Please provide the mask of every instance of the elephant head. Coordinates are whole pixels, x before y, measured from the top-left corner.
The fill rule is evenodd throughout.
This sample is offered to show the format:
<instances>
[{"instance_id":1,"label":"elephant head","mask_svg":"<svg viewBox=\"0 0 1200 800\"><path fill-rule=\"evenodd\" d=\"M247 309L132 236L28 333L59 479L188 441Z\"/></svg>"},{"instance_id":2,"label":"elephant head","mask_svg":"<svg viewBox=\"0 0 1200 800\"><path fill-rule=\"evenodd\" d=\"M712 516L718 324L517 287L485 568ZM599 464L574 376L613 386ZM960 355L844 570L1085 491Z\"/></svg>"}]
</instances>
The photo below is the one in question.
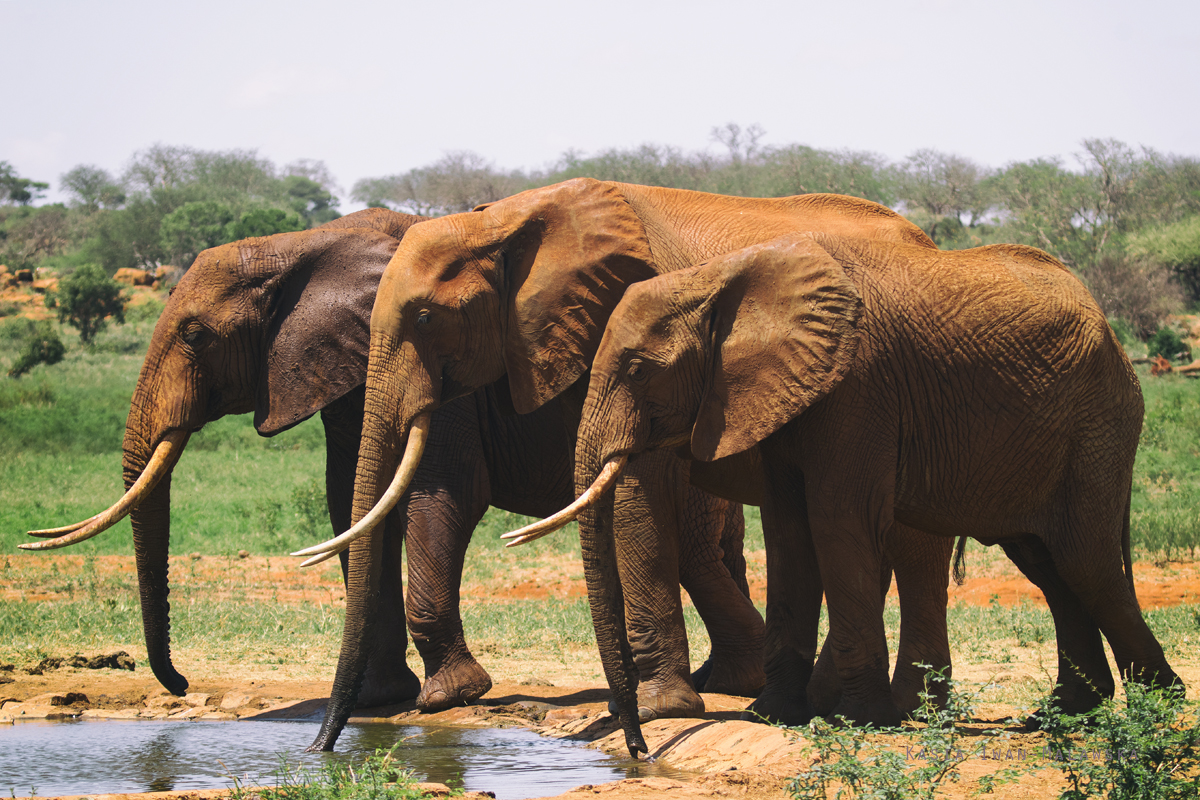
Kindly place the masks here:
<instances>
[{"instance_id":1,"label":"elephant head","mask_svg":"<svg viewBox=\"0 0 1200 800\"><path fill-rule=\"evenodd\" d=\"M700 461L712 461L750 449L830 392L846 375L858 346L862 299L846 271L807 233L741 249L694 268L671 273L630 287L611 317L594 361L576 449L576 489L583 494L567 511L506 536L520 542L545 534L578 516L589 594L601 657L621 715L631 755L643 747L635 713L636 674L628 657L612 526L613 493L609 490L630 458L650 449L675 448Z\"/></svg>"},{"instance_id":2,"label":"elephant head","mask_svg":"<svg viewBox=\"0 0 1200 800\"><path fill-rule=\"evenodd\" d=\"M371 208L312 230L243 240L203 251L172 292L155 328L132 399L123 444L123 467L127 494L108 511L72 526L30 533L51 540L21 546L28 550L67 546L98 534L129 514L132 524L145 637L151 669L162 685L176 695L185 694L188 683L171 663L169 643L168 564L171 472L191 433L223 415L253 412L255 428L267 437L295 425L364 383L370 312L378 282L404 231L422 218Z\"/></svg>"}]
</instances>

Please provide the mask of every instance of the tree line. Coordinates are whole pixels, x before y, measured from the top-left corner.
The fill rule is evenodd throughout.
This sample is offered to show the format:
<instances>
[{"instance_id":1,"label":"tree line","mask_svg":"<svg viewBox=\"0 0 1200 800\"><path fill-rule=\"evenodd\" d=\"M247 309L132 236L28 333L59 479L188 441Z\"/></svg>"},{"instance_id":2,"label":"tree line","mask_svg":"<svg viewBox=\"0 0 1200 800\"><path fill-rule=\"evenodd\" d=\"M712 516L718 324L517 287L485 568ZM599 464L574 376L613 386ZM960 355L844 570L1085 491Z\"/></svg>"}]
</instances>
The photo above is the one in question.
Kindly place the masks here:
<instances>
[{"instance_id":1,"label":"tree line","mask_svg":"<svg viewBox=\"0 0 1200 800\"><path fill-rule=\"evenodd\" d=\"M1123 335L1151 336L1167 315L1200 302L1200 160L1106 139L1086 139L1071 160L1050 156L993 168L954 154L923 148L896 163L872 152L819 149L799 144L764 146L761 127L730 124L711 131L723 152L689 152L665 144L611 149L590 155L570 150L542 171L504 170L472 152L452 152L433 163L404 173L363 179L353 184L348 196L358 203L425 215L455 214L527 189L578 176L762 198L824 191L859 196L893 207L924 229L941 248L954 249L1004 242L1034 245L1055 255L1085 281ZM120 177L83 164L60 177L60 187L70 199L64 204L33 206L48 184L18 176L7 162L0 162L0 262L13 267L51 266L67 272L83 264L97 264L111 274L120 267L171 264L185 269L202 249L240 238L311 227L338 216L338 187L322 161L303 160L279 168L252 151L211 152L160 145L136 153Z\"/></svg>"}]
</instances>

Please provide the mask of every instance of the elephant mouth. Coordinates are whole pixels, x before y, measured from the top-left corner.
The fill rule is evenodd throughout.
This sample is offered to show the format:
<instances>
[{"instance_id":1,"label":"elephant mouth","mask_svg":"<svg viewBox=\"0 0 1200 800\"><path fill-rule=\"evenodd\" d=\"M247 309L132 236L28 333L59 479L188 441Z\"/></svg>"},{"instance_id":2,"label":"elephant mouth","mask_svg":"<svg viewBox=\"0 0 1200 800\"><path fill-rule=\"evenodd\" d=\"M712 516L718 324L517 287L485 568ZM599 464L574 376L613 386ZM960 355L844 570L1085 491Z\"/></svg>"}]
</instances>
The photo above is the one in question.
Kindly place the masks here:
<instances>
[{"instance_id":1,"label":"elephant mouth","mask_svg":"<svg viewBox=\"0 0 1200 800\"><path fill-rule=\"evenodd\" d=\"M587 508L613 487L626 465L629 457L626 453L609 456L599 474L588 489L568 507L545 519L515 531L503 534L501 538L509 541L506 547L512 547L527 543L556 531L573 521Z\"/></svg>"},{"instance_id":2,"label":"elephant mouth","mask_svg":"<svg viewBox=\"0 0 1200 800\"><path fill-rule=\"evenodd\" d=\"M135 509L153 490L161 480L173 470L191 434L189 429L173 429L167 433L155 448L149 461L139 477L120 500L104 512L77 523L59 528L29 531L29 535L49 539L43 542L22 544L18 548L26 550L44 550L69 546L93 537L113 526Z\"/></svg>"}]
</instances>

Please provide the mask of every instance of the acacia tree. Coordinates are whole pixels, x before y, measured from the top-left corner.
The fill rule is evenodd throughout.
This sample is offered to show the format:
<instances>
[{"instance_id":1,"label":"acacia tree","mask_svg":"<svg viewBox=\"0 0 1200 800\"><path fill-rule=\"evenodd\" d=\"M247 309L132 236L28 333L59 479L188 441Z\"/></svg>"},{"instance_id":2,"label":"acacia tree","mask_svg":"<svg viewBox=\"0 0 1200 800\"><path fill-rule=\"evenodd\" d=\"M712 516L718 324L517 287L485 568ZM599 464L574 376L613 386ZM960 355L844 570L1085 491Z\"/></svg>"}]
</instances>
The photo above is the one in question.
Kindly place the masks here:
<instances>
[{"instance_id":1,"label":"acacia tree","mask_svg":"<svg viewBox=\"0 0 1200 800\"><path fill-rule=\"evenodd\" d=\"M120 284L110 278L99 265L86 264L79 267L69 276L61 281L58 293L47 294L46 305L51 308L57 307L59 320L77 328L82 342L90 343L96 334L106 327L107 319L111 317L123 324L126 301Z\"/></svg>"},{"instance_id":2,"label":"acacia tree","mask_svg":"<svg viewBox=\"0 0 1200 800\"><path fill-rule=\"evenodd\" d=\"M940 247L952 246L958 242L964 230L977 227L993 205L993 197L988 188L989 171L966 158L930 149L921 149L909 156L899 168L898 194L909 212Z\"/></svg>"},{"instance_id":3,"label":"acacia tree","mask_svg":"<svg viewBox=\"0 0 1200 800\"><path fill-rule=\"evenodd\" d=\"M28 205L34 200L40 198L49 187L48 183L40 182L18 176L15 170L9 162L0 160L0 204Z\"/></svg>"},{"instance_id":4,"label":"acacia tree","mask_svg":"<svg viewBox=\"0 0 1200 800\"><path fill-rule=\"evenodd\" d=\"M435 163L397 175L363 179L354 184L351 195L354 200L373 206L381 206L408 213L435 216L469 211L478 205L502 199L525 187L528 179L519 172L503 173L480 155L467 151L452 151Z\"/></svg>"}]
</instances>

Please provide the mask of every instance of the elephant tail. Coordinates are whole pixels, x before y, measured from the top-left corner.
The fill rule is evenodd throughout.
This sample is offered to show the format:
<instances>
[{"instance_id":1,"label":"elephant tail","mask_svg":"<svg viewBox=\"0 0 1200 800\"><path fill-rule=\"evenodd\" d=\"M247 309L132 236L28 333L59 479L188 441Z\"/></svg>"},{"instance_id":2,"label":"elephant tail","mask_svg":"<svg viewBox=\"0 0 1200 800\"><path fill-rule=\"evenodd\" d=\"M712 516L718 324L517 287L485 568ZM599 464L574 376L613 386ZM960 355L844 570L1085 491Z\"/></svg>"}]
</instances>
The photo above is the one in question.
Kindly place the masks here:
<instances>
[{"instance_id":1,"label":"elephant tail","mask_svg":"<svg viewBox=\"0 0 1200 800\"><path fill-rule=\"evenodd\" d=\"M1136 603L1137 600L1133 577L1131 550L1131 510L1132 488L1130 488L1130 493L1127 499L1122 532L1122 553L1124 569L1130 593Z\"/></svg>"},{"instance_id":2,"label":"elephant tail","mask_svg":"<svg viewBox=\"0 0 1200 800\"><path fill-rule=\"evenodd\" d=\"M966 578L965 552L967 540L967 536L960 536L958 540L954 555L952 572L953 580L957 586L962 586Z\"/></svg>"}]
</instances>

